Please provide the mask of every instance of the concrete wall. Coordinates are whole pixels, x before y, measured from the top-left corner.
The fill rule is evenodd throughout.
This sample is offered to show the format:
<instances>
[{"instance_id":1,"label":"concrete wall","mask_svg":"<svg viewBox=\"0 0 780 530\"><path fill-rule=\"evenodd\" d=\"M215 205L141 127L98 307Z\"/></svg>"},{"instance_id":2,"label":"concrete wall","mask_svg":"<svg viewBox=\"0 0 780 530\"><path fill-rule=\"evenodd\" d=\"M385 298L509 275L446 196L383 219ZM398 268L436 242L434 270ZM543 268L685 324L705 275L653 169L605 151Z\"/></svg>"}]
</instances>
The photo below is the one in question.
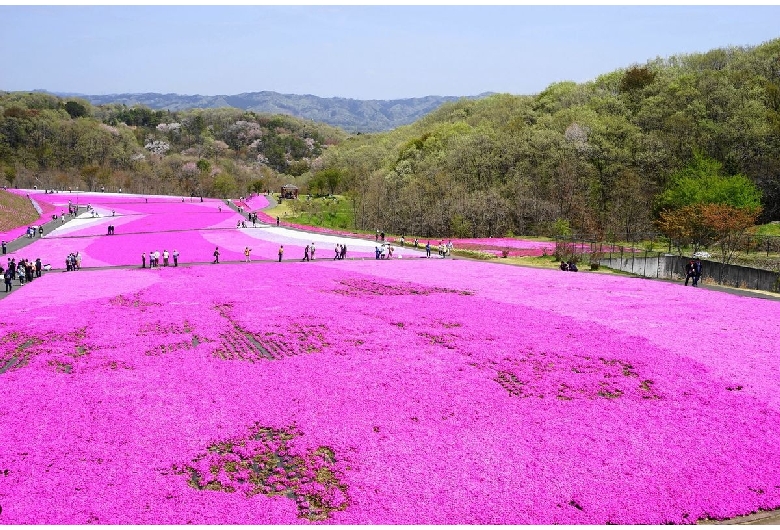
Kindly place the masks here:
<instances>
[{"instance_id":1,"label":"concrete wall","mask_svg":"<svg viewBox=\"0 0 780 530\"><path fill-rule=\"evenodd\" d=\"M607 256L599 262L601 266L632 273L648 278L685 279L685 266L690 258L666 254L637 253L631 254L625 253L621 256L617 255ZM780 273L735 265L722 265L721 263L702 259L702 280L709 279L717 283L724 285L775 292L780 292Z\"/></svg>"}]
</instances>

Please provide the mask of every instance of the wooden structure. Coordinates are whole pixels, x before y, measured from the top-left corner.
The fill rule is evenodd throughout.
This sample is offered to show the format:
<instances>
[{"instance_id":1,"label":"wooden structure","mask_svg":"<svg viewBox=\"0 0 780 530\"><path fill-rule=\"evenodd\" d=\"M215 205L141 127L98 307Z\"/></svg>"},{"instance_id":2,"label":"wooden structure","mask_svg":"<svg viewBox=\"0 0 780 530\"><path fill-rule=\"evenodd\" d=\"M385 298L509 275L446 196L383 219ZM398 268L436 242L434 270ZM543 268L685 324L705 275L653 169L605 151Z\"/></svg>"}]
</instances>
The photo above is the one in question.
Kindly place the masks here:
<instances>
[{"instance_id":1,"label":"wooden structure","mask_svg":"<svg viewBox=\"0 0 780 530\"><path fill-rule=\"evenodd\" d=\"M287 184L281 187L281 195L283 199L297 199L298 197L299 188L291 184Z\"/></svg>"}]
</instances>

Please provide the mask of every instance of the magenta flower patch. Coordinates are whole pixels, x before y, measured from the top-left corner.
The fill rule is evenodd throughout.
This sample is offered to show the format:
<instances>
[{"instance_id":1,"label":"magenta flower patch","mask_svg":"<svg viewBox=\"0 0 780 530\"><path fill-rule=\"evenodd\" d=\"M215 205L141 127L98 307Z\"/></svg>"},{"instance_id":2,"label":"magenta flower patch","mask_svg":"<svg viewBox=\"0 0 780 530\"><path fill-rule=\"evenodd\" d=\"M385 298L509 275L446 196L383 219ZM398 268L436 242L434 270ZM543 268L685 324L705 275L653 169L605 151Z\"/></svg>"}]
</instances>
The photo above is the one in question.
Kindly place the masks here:
<instances>
[{"instance_id":1,"label":"magenta flower patch","mask_svg":"<svg viewBox=\"0 0 780 530\"><path fill-rule=\"evenodd\" d=\"M725 518L780 506L779 412L776 333L780 319L773 302L637 279L520 268L462 260L423 259L179 267L154 271L117 269L46 275L5 298L0 333L0 499L2 523L101 524L297 524L312 521L340 524L629 524L692 523L703 517ZM679 315L702 314L693 328Z\"/></svg>"}]
</instances>

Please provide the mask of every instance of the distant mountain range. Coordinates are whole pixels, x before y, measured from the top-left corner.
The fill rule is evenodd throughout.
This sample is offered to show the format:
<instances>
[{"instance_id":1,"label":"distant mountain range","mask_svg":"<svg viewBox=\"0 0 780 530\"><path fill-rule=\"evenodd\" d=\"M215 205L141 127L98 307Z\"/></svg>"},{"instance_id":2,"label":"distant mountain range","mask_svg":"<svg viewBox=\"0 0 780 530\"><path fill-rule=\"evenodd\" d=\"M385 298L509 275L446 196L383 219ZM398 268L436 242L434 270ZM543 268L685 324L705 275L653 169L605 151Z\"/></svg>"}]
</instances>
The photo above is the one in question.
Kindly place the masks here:
<instances>
[{"instance_id":1,"label":"distant mountain range","mask_svg":"<svg viewBox=\"0 0 780 530\"><path fill-rule=\"evenodd\" d=\"M51 92L60 97L77 97L88 101L94 105L110 104L143 105L156 110L182 110L196 108L210 108L231 107L263 113L285 114L324 123L341 128L349 132L377 132L389 130L411 123L436 109L444 103L461 99L455 96L436 96L391 100L360 100L344 98L323 98L311 95L282 94L270 91L263 91L230 95L220 95L212 96L151 93L131 94L92 95ZM466 99L480 99L493 93L484 93L476 96L467 96Z\"/></svg>"}]
</instances>

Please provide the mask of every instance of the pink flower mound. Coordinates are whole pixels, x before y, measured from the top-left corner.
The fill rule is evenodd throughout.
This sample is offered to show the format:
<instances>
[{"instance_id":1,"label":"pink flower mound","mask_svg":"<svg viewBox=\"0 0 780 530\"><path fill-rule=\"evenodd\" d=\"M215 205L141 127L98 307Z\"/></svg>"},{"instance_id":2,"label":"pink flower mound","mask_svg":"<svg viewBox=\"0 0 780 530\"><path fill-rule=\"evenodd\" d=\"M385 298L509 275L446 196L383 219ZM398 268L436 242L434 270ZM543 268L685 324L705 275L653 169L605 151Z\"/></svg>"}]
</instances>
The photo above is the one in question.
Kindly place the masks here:
<instances>
[{"instance_id":1,"label":"pink flower mound","mask_svg":"<svg viewBox=\"0 0 780 530\"><path fill-rule=\"evenodd\" d=\"M235 204L239 206L243 206L246 210L254 212L265 208L269 206L269 202L268 198L264 195L254 195L243 200L245 201L234 200Z\"/></svg>"},{"instance_id":2,"label":"pink flower mound","mask_svg":"<svg viewBox=\"0 0 780 530\"><path fill-rule=\"evenodd\" d=\"M776 333L780 320L775 303L637 279L517 268L467 261L433 260L368 261L208 266L150 271L116 270L45 276L7 297L0 327L0 500L3 524L44 524L294 524L317 520L339 524L518 524L691 523L704 516L727 517L780 506L780 446L778 386Z\"/></svg>"}]
</instances>

